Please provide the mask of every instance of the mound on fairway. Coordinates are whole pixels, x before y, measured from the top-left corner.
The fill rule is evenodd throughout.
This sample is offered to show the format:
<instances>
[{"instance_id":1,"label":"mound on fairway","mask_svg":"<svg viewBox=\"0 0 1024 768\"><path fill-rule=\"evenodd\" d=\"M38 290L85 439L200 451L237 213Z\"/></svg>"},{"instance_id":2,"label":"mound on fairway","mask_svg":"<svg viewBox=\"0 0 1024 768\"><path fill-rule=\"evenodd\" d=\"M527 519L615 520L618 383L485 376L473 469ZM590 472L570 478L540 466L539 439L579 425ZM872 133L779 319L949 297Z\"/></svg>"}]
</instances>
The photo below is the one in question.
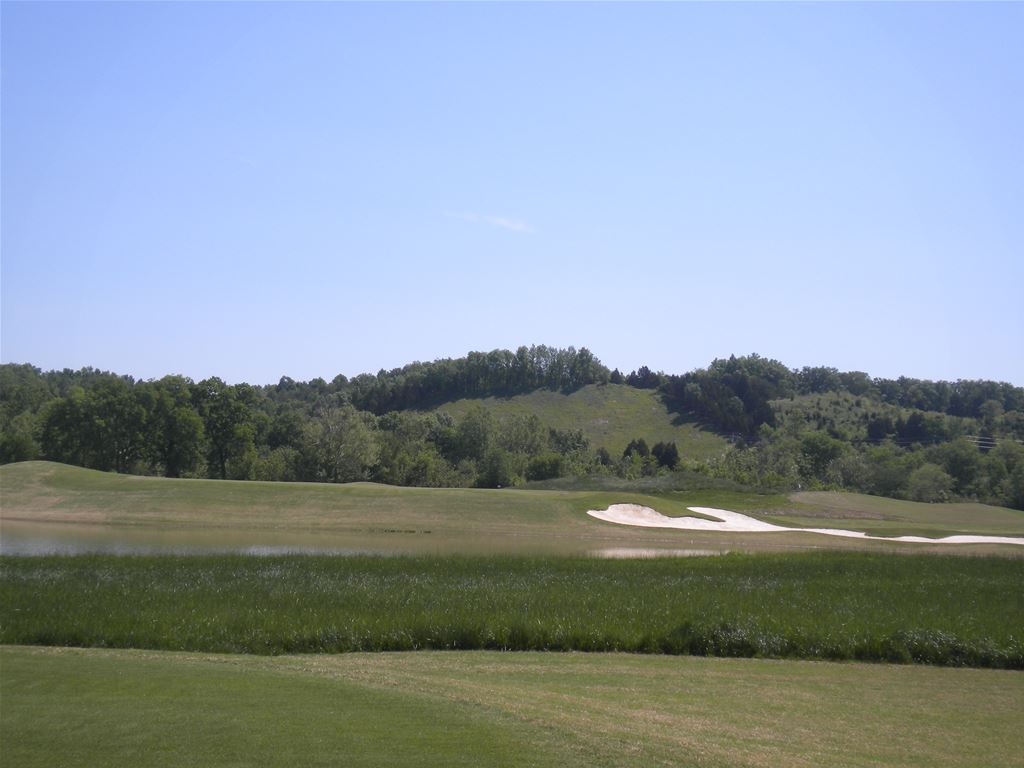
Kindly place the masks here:
<instances>
[{"instance_id":1,"label":"mound on fairway","mask_svg":"<svg viewBox=\"0 0 1024 768\"><path fill-rule=\"evenodd\" d=\"M0 551L12 553L15 540L43 542L59 537L64 544L32 553L82 552L255 551L259 552L338 551L432 553L583 554L622 548L677 550L777 550L829 548L906 548L891 537L911 535L932 538L956 535L1024 536L1024 512L979 504L925 504L852 494L782 495L712 489L656 493L584 490L465 489L396 487L369 483L333 484L184 479L119 475L49 462L35 461L0 466ZM766 536L759 532L654 528L613 525L585 513L628 501L654 509L671 518L686 516L690 507L739 510L758 520L794 529ZM864 532L879 539L816 536L803 530L827 526ZM990 553L994 545L934 546L958 554ZM1003 545L1002 553L1020 555L1020 547Z\"/></svg>"}]
</instances>

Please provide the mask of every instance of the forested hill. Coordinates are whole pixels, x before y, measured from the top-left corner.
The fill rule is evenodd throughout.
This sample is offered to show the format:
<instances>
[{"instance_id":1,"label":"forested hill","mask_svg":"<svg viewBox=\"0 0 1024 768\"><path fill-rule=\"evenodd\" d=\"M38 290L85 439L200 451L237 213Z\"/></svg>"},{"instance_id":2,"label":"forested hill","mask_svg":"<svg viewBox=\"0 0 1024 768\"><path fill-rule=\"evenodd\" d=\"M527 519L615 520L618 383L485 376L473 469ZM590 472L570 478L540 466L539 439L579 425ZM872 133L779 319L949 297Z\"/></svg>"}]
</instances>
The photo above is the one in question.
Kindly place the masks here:
<instances>
[{"instance_id":1,"label":"forested hill","mask_svg":"<svg viewBox=\"0 0 1024 768\"><path fill-rule=\"evenodd\" d=\"M91 369L44 372L30 365L0 365L0 462L42 458L104 470L173 476L341 482L366 479L402 485L451 486L503 486L560 477L663 476L666 487L699 477L727 479L756 487L834 487L929 501L970 498L1024 508L1024 388L991 381L932 382L907 378L882 379L826 367L788 368L780 362L755 355L715 360L707 368L672 375L642 367L628 374L608 370L590 351L533 346L408 365L391 371L301 382L285 377L273 386L228 385L216 377L197 382L178 375L145 381ZM636 420L637 431L621 454L590 443L595 433L527 405L551 398L516 398L514 408L485 407L486 403L542 390L570 394L592 386L652 390L666 410L660 421ZM730 438L717 453L690 450L665 427L671 420ZM594 413L580 411L580 419L600 424L602 397L585 397Z\"/></svg>"}]
</instances>

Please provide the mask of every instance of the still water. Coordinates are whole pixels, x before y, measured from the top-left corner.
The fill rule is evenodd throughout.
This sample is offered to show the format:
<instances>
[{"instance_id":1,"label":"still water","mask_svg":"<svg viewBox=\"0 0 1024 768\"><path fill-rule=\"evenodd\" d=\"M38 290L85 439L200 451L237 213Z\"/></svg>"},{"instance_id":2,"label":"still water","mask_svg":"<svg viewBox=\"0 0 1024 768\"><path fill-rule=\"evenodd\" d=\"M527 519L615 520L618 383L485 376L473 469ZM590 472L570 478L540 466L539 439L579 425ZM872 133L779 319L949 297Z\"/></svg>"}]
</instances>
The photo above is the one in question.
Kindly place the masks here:
<instances>
[{"instance_id":1,"label":"still water","mask_svg":"<svg viewBox=\"0 0 1024 768\"><path fill-rule=\"evenodd\" d=\"M498 535L488 537L435 534L429 531L389 530L346 532L224 528L176 528L3 521L0 525L0 555L46 555L111 554L120 555L165 554L193 555L227 553L260 556L307 554L346 556L369 554L383 556L425 554L448 555L586 555L605 558L685 557L721 554L725 550L687 549L650 547L638 548L605 546L606 542L569 538Z\"/></svg>"}]
</instances>

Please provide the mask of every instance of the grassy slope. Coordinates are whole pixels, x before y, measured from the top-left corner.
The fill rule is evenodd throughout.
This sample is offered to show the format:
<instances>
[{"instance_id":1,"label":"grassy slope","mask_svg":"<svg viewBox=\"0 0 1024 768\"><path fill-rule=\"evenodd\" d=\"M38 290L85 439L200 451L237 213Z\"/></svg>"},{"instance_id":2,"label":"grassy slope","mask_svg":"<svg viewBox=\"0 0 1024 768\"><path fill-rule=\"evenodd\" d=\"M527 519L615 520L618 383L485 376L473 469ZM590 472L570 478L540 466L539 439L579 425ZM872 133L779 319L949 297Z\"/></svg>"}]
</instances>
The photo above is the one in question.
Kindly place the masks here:
<instances>
[{"instance_id":1,"label":"grassy slope","mask_svg":"<svg viewBox=\"0 0 1024 768\"><path fill-rule=\"evenodd\" d=\"M852 438L863 439L867 437L867 427L869 420L878 417L887 417L894 422L900 418L906 418L917 411L909 408L903 408L846 392L831 392L824 394L809 394L771 401L771 406L778 415L801 417L810 428L823 429L833 428L844 432ZM939 415L949 423L959 424L969 431L973 428L974 420L930 412L934 415Z\"/></svg>"},{"instance_id":2,"label":"grassy slope","mask_svg":"<svg viewBox=\"0 0 1024 768\"><path fill-rule=\"evenodd\" d=\"M1024 708L1024 676L1011 672L874 665L583 654L416 653L273 658L122 651L1 647L0 761L10 766L111 766L444 765L605 766L630 765L715 766L1018 766L1024 743L1018 715Z\"/></svg>"},{"instance_id":3,"label":"grassy slope","mask_svg":"<svg viewBox=\"0 0 1024 768\"><path fill-rule=\"evenodd\" d=\"M643 437L651 447L658 442L675 441L683 458L704 459L721 454L730 447L727 441L690 423L675 423L676 417L668 411L654 390L642 390L623 385L588 385L570 394L541 389L529 394L506 398L464 399L438 406L436 410L445 411L458 418L476 404L483 405L499 418L511 415L537 415L543 424L562 430L582 430L594 447L604 446L613 456L619 456L633 438Z\"/></svg>"},{"instance_id":4,"label":"grassy slope","mask_svg":"<svg viewBox=\"0 0 1024 768\"><path fill-rule=\"evenodd\" d=\"M576 538L609 534L616 539L647 540L652 532L598 524L585 514L586 510L628 500L655 505L669 514L686 515L686 505L724 498L720 492L658 496L617 492L404 488L367 483L331 484L171 479L117 475L47 462L24 462L0 467L0 506L4 520L162 527L280 529L346 533L370 533L388 531L429 531L436 538L448 536L513 536L521 538ZM728 500L740 509L782 503L784 497L729 493Z\"/></svg>"},{"instance_id":5,"label":"grassy slope","mask_svg":"<svg viewBox=\"0 0 1024 768\"><path fill-rule=\"evenodd\" d=\"M585 515L586 510L624 502L646 504L669 516L686 515L688 505L709 506L746 512L777 522L808 526L847 528L885 535L912 533L933 536L967 533L1024 536L1024 512L983 505L928 505L853 494L797 494L792 501L781 495L761 495L712 490L649 494L625 492L397 488L364 483L346 485L167 479L116 475L46 462L27 462L0 467L0 511L5 522L23 521L103 524L132 529L178 529L198 534L210 530L304 532L314 536L329 535L385 538L410 551L509 551L530 552L585 551L594 547L705 547L735 549L807 548L888 548L914 552L932 546L862 542L808 534L719 534L632 528L596 521ZM993 552L992 545L958 545L957 552ZM1005 546L1000 551L1019 554L1020 547ZM486 542L491 549L482 550L472 542Z\"/></svg>"},{"instance_id":6,"label":"grassy slope","mask_svg":"<svg viewBox=\"0 0 1024 768\"><path fill-rule=\"evenodd\" d=\"M881 535L900 535L914 531L916 535L939 536L954 528L969 529L978 534L1024 536L1024 511L971 502L931 504L846 492L811 491L792 494L790 509L779 515L767 519L796 526L820 526L823 519L843 523L833 527L847 527L859 530L871 530Z\"/></svg>"}]
</instances>

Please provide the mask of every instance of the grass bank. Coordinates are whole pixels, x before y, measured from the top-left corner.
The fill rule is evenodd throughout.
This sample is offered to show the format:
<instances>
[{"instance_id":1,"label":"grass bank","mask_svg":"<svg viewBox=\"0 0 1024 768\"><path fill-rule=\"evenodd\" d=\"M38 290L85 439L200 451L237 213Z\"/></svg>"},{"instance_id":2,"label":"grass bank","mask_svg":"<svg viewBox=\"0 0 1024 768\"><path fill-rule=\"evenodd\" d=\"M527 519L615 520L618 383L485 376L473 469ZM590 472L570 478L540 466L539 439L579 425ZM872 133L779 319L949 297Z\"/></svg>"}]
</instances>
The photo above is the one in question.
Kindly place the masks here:
<instances>
[{"instance_id":1,"label":"grass bank","mask_svg":"<svg viewBox=\"0 0 1024 768\"><path fill-rule=\"evenodd\" d=\"M509 654L470 652L257 657L119 650L33 648L0 646L0 758L4 764L29 768L224 766L498 766L639 766L716 767L857 765L941 768L1019 766L1024 744L1019 714L1024 708L1024 674L997 670L608 654Z\"/></svg>"},{"instance_id":2,"label":"grass bank","mask_svg":"<svg viewBox=\"0 0 1024 768\"><path fill-rule=\"evenodd\" d=\"M829 552L620 561L579 558L511 557L140 557L7 557L0 559L0 643L112 647L266 654L441 649L596 651L902 662L1024 669L1024 560Z\"/></svg>"},{"instance_id":3,"label":"grass bank","mask_svg":"<svg viewBox=\"0 0 1024 768\"><path fill-rule=\"evenodd\" d=\"M101 548L103 543L130 544L126 539L174 534L173 544L187 550L190 542L206 542L210 548L237 549L250 545L299 544L326 548L447 554L452 553L579 554L607 547L685 548L729 550L840 549L912 552L927 550L964 554L997 552L1020 557L1020 546L905 544L850 540L803 533L739 534L687 532L629 527L593 520L585 511L623 502L647 505L668 516L688 515L687 506L717 507L745 513L783 525L843 528L884 536L917 535L937 537L961 534L1024 536L1024 512L977 504L942 505L904 502L854 494L804 494L794 497L711 488L668 492L650 488L624 488L560 490L398 488L367 483L331 484L173 479L119 475L46 462L29 462L0 466L0 522L6 537L26 528L28 536L47 537L56 531L72 542L80 535Z\"/></svg>"}]
</instances>

